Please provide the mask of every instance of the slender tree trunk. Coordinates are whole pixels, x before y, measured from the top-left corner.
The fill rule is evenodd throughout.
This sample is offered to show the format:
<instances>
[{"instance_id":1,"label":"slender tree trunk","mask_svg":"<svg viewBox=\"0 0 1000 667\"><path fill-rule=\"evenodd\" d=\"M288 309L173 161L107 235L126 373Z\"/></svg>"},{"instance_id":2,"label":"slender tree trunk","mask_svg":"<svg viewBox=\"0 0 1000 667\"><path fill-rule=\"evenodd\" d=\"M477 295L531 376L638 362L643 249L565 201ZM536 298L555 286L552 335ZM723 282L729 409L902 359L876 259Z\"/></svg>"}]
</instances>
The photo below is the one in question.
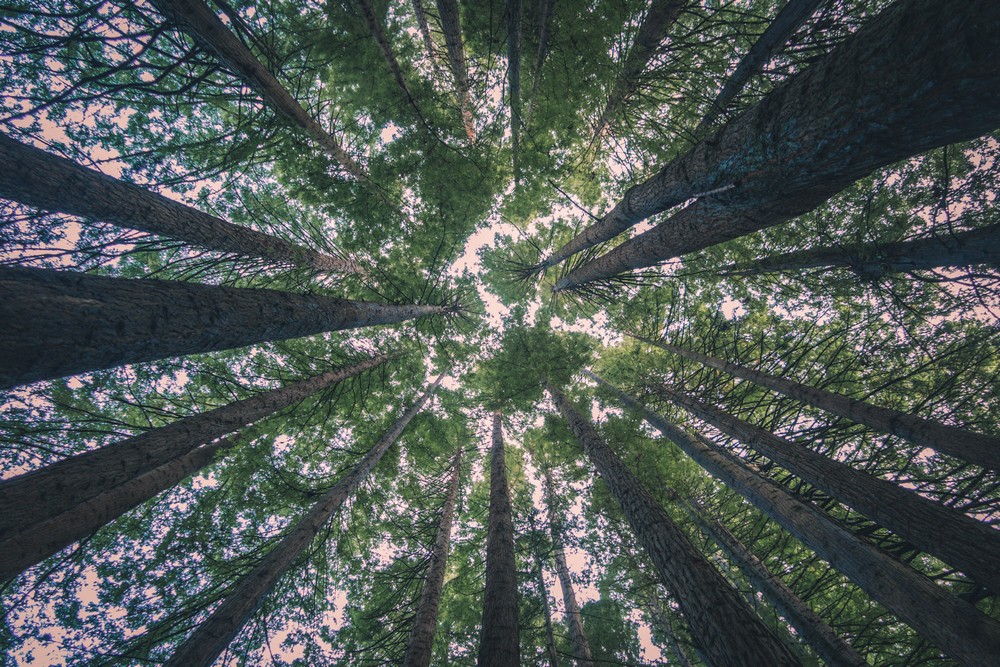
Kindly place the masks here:
<instances>
[{"instance_id":1,"label":"slender tree trunk","mask_svg":"<svg viewBox=\"0 0 1000 667\"><path fill-rule=\"evenodd\" d=\"M507 0L508 56L508 75L511 116L511 137L513 160L513 169L515 188L519 186L521 178L519 149L521 122L520 69L522 26L522 0Z\"/></svg>"},{"instance_id":2,"label":"slender tree trunk","mask_svg":"<svg viewBox=\"0 0 1000 667\"><path fill-rule=\"evenodd\" d=\"M359 462L348 475L331 488L287 533L256 567L239 582L233 591L174 653L166 663L166 667L210 667L244 626L277 581L289 568L295 560L310 544L323 527L368 476L374 467L403 431L411 419L421 411L429 398L436 390L443 376L439 376L436 380Z\"/></svg>"},{"instance_id":3,"label":"slender tree trunk","mask_svg":"<svg viewBox=\"0 0 1000 667\"><path fill-rule=\"evenodd\" d=\"M817 9L824 4L824 0L789 0L745 56L739 62L733 73L725 83L700 123L699 130L703 130L713 123L729 104L740 92L751 77L760 72L782 45L784 45Z\"/></svg>"},{"instance_id":4,"label":"slender tree trunk","mask_svg":"<svg viewBox=\"0 0 1000 667\"><path fill-rule=\"evenodd\" d=\"M694 638L711 663L718 666L769 665L796 665L800 662L773 634L745 603L736 591L710 563L600 437L592 425L585 420L559 391L546 386L559 411L569 424L586 453L620 505L626 518L655 566L664 583L678 601Z\"/></svg>"},{"instance_id":5,"label":"slender tree trunk","mask_svg":"<svg viewBox=\"0 0 1000 667\"><path fill-rule=\"evenodd\" d=\"M973 606L951 595L924 576L891 557L848 531L817 508L795 497L782 487L753 473L734 457L705 438L687 434L599 377L588 372L588 376L611 391L624 406L635 411L709 473L740 494L901 619L912 627L923 637L952 657L967 665L989 665L1000 652L1000 623L980 612Z\"/></svg>"},{"instance_id":6,"label":"slender tree trunk","mask_svg":"<svg viewBox=\"0 0 1000 667\"><path fill-rule=\"evenodd\" d=\"M490 475L490 506L487 542L485 590L478 659L477 664L481 667L507 667L520 664L517 576L514 548L514 539L512 509L507 481L501 420L501 414L498 409L493 415Z\"/></svg>"},{"instance_id":7,"label":"slender tree trunk","mask_svg":"<svg viewBox=\"0 0 1000 667\"><path fill-rule=\"evenodd\" d=\"M305 267L315 271L360 273L361 269L353 262L318 252L249 228L233 224L133 184L121 181L63 158L13 140L0 131L0 197L48 211L71 214L89 221L105 222L116 226L155 234L215 251L262 258L272 263Z\"/></svg>"},{"instance_id":8,"label":"slender tree trunk","mask_svg":"<svg viewBox=\"0 0 1000 667\"><path fill-rule=\"evenodd\" d=\"M174 356L236 348L261 342L295 338L323 332L402 322L417 317L448 312L448 307L424 305L389 305L262 289L238 288L170 281L125 279L46 269L0 268L0 366L0 389L26 383Z\"/></svg>"},{"instance_id":9,"label":"slender tree trunk","mask_svg":"<svg viewBox=\"0 0 1000 667\"><path fill-rule=\"evenodd\" d=\"M369 0L354 0L355 5L361 14L379 49L394 79L406 98L407 102L414 110L419 118L423 119L423 115L418 106L406 82L399 64L379 17L377 16L374 8Z\"/></svg>"},{"instance_id":10,"label":"slender tree trunk","mask_svg":"<svg viewBox=\"0 0 1000 667\"><path fill-rule=\"evenodd\" d=\"M559 667L558 660L558 653L556 649L552 617L548 593L545 583L543 573L543 564L542 557L536 551L535 556L535 562L536 566L535 570L537 582L539 588L544 616L544 620L546 633L546 657L550 667Z\"/></svg>"},{"instance_id":11,"label":"slender tree trunk","mask_svg":"<svg viewBox=\"0 0 1000 667\"><path fill-rule=\"evenodd\" d=\"M718 521L709 517L704 509L695 502L691 502L691 515L704 533L722 548L757 590L761 591L772 605L778 610L824 662L832 667L865 667L869 664L778 577L769 571L766 566Z\"/></svg>"},{"instance_id":12,"label":"slender tree trunk","mask_svg":"<svg viewBox=\"0 0 1000 667\"><path fill-rule=\"evenodd\" d=\"M103 447L76 455L0 483L0 539L9 539L11 535L62 515L84 501L109 493L139 476L157 469L207 444L292 405L319 391L384 363L389 356L380 355L375 357L208 411L187 417ZM91 532L102 524L96 524L86 532ZM130 508L125 506L119 514Z\"/></svg>"},{"instance_id":13,"label":"slender tree trunk","mask_svg":"<svg viewBox=\"0 0 1000 667\"><path fill-rule=\"evenodd\" d=\"M758 371L721 359L689 350L669 343L637 338L647 343L777 392L803 403L851 420L875 430L896 435L922 447L927 447L991 469L1000 469L1000 438L970 431L875 405Z\"/></svg>"},{"instance_id":14,"label":"slender tree trunk","mask_svg":"<svg viewBox=\"0 0 1000 667\"><path fill-rule=\"evenodd\" d=\"M811 210L858 179L883 166L942 145L977 137L995 128L1000 119L1000 70L993 65L1000 57L1000 37L993 28L1000 20L1000 5L990 0L900 0L875 17L817 64L775 89L762 101L642 183L631 188L608 215L579 234L544 263L546 267L611 238L644 219L693 198L703 197L666 221L580 267L557 283L557 289L565 289L675 257L780 223Z\"/></svg>"},{"instance_id":15,"label":"slender tree trunk","mask_svg":"<svg viewBox=\"0 0 1000 667\"><path fill-rule=\"evenodd\" d=\"M431 36L430 29L427 19L427 14L423 4L423 0L411 0L414 12L416 18L423 43L429 59L434 67L437 68L437 56L435 47Z\"/></svg>"},{"instance_id":16,"label":"slender tree trunk","mask_svg":"<svg viewBox=\"0 0 1000 667\"><path fill-rule=\"evenodd\" d=\"M292 95L219 18L203 0L152 0L153 6L170 21L194 39L197 44L215 55L225 66L236 74L250 87L263 97L266 103L311 137L349 173L360 181L369 181L368 175L363 167L356 163L338 141L313 119Z\"/></svg>"},{"instance_id":17,"label":"slender tree trunk","mask_svg":"<svg viewBox=\"0 0 1000 667\"><path fill-rule=\"evenodd\" d=\"M550 37L550 30L553 11L554 0L541 0L539 7L539 20L538 45L533 73L532 83L528 105L525 115L525 126L529 125L536 100L537 87L540 81L542 68L548 53Z\"/></svg>"},{"instance_id":18,"label":"slender tree trunk","mask_svg":"<svg viewBox=\"0 0 1000 667\"><path fill-rule=\"evenodd\" d=\"M991 590L1000 590L1000 569L997 565L1000 554L1000 531L949 506L941 505L895 483L865 473L744 421L670 386L662 386L663 396L724 433L741 441L797 476L902 537L920 549L954 566Z\"/></svg>"},{"instance_id":19,"label":"slender tree trunk","mask_svg":"<svg viewBox=\"0 0 1000 667\"><path fill-rule=\"evenodd\" d=\"M465 131L470 142L474 142L476 138L476 132L471 108L470 93L470 84L463 44L459 9L457 0L437 0L437 6L448 53L450 66L454 79Z\"/></svg>"},{"instance_id":20,"label":"slender tree trunk","mask_svg":"<svg viewBox=\"0 0 1000 667\"><path fill-rule=\"evenodd\" d=\"M447 493L430 558L430 564L421 594L403 662L404 667L426 667L430 664L439 608L447 566L447 560L450 547L451 532L460 483L461 469L461 460L464 442L457 447L452 464L452 472L449 480Z\"/></svg>"}]
</instances>

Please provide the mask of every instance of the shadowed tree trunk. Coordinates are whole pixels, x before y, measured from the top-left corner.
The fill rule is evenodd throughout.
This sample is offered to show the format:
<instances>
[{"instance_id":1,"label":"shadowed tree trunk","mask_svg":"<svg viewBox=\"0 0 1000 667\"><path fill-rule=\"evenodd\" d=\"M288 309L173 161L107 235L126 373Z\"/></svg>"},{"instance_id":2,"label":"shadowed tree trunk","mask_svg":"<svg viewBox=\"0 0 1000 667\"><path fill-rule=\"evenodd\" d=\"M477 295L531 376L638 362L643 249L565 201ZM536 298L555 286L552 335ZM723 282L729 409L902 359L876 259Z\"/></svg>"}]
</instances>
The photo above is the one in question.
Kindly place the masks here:
<instances>
[{"instance_id":1,"label":"shadowed tree trunk","mask_svg":"<svg viewBox=\"0 0 1000 667\"><path fill-rule=\"evenodd\" d=\"M76 455L0 483L0 538L6 539L12 534L62 514L76 505L100 494L105 494L143 474L158 468L200 447L271 415L345 379L358 375L385 362L389 356L380 355L375 357L211 410L190 416L103 447ZM125 506L119 514L130 508Z\"/></svg>"},{"instance_id":2,"label":"shadowed tree trunk","mask_svg":"<svg viewBox=\"0 0 1000 667\"><path fill-rule=\"evenodd\" d=\"M447 560L450 547L451 533L460 483L461 469L461 460L464 442L457 447L452 463L452 470L448 485L448 489L430 558L430 563L426 579L424 583L403 661L404 667L426 667L430 664L439 608L447 566Z\"/></svg>"},{"instance_id":3,"label":"shadowed tree trunk","mask_svg":"<svg viewBox=\"0 0 1000 667\"><path fill-rule=\"evenodd\" d=\"M550 37L550 30L553 11L554 0L541 0L539 7L539 20L538 45L533 73L532 85L525 117L525 126L529 125L536 99L537 86L541 78L541 71L548 52Z\"/></svg>"},{"instance_id":4,"label":"shadowed tree trunk","mask_svg":"<svg viewBox=\"0 0 1000 667\"><path fill-rule=\"evenodd\" d=\"M768 665L798 665L799 661L773 634L745 603L736 591L710 563L600 437L592 425L576 411L565 396L550 386L546 386L555 404L622 509L625 516L668 589L678 601L693 637L711 663L719 666Z\"/></svg>"},{"instance_id":5,"label":"shadowed tree trunk","mask_svg":"<svg viewBox=\"0 0 1000 667\"><path fill-rule=\"evenodd\" d=\"M522 28L522 0L507 0L508 60L509 101L511 113L511 139L513 158L513 171L515 188L519 186L521 178L519 149L521 124L520 67Z\"/></svg>"},{"instance_id":6,"label":"shadowed tree trunk","mask_svg":"<svg viewBox=\"0 0 1000 667\"><path fill-rule=\"evenodd\" d=\"M677 635L676 631L668 613L664 611L659 599L654 591L648 598L653 619L661 628L667 636L668 642L673 650L678 659L678 664L682 667L692 667L691 660L687 655Z\"/></svg>"},{"instance_id":7,"label":"shadowed tree trunk","mask_svg":"<svg viewBox=\"0 0 1000 667\"><path fill-rule=\"evenodd\" d=\"M165 663L166 667L210 667L244 626L277 581L310 544L323 527L368 476L374 467L416 414L420 412L441 381L442 374L377 442L346 477L333 486L286 534L252 571L241 579L234 590L182 644Z\"/></svg>"},{"instance_id":8,"label":"shadowed tree trunk","mask_svg":"<svg viewBox=\"0 0 1000 667\"><path fill-rule=\"evenodd\" d=\"M553 627L552 615L550 606L548 592L545 583L543 573L543 564L541 556L536 551L535 556L535 569L537 584L539 588L544 616L544 620L546 635L546 658L550 667L559 667L558 660L558 653L556 648Z\"/></svg>"},{"instance_id":9,"label":"shadowed tree trunk","mask_svg":"<svg viewBox=\"0 0 1000 667\"><path fill-rule=\"evenodd\" d=\"M354 262L318 252L253 229L233 224L133 184L121 181L63 158L14 140L0 132L0 197L48 211L71 214L89 221L105 222L116 226L155 234L215 251L262 258L276 264L299 266L321 272L361 272Z\"/></svg>"},{"instance_id":10,"label":"shadowed tree trunk","mask_svg":"<svg viewBox=\"0 0 1000 667\"><path fill-rule=\"evenodd\" d=\"M980 612L970 604L951 595L924 576L851 533L817 508L793 496L783 487L752 472L733 456L705 438L687 434L593 373L587 372L588 376L610 391L626 407L635 411L709 473L740 494L901 619L927 640L961 663L972 665L990 664L1000 650L1000 623Z\"/></svg>"},{"instance_id":11,"label":"shadowed tree trunk","mask_svg":"<svg viewBox=\"0 0 1000 667\"><path fill-rule=\"evenodd\" d=\"M477 664L481 667L506 667L520 664L520 656L517 578L514 544L512 509L507 481L500 410L493 413L490 467L490 505L488 525L484 603Z\"/></svg>"},{"instance_id":12,"label":"shadowed tree trunk","mask_svg":"<svg viewBox=\"0 0 1000 667\"><path fill-rule=\"evenodd\" d=\"M470 84L462 37L459 8L456 0L437 0L437 6L448 53L450 67L454 79L465 131L470 142L475 141L476 137L476 132L471 109L470 92Z\"/></svg>"},{"instance_id":13,"label":"shadowed tree trunk","mask_svg":"<svg viewBox=\"0 0 1000 667\"><path fill-rule=\"evenodd\" d=\"M173 356L236 348L260 342L281 340L332 331L401 322L423 316L449 312L449 307L425 305L389 305L263 289L249 289L170 281L123 279L65 271L0 267L0 320L6 325L0 329L0 388Z\"/></svg>"},{"instance_id":14,"label":"shadowed tree trunk","mask_svg":"<svg viewBox=\"0 0 1000 667\"><path fill-rule=\"evenodd\" d=\"M437 73L438 69L437 60L437 55L433 40L431 36L429 24L427 18L427 14L423 4L423 0L412 0L412 5L423 43L429 60Z\"/></svg>"},{"instance_id":15,"label":"shadowed tree trunk","mask_svg":"<svg viewBox=\"0 0 1000 667\"><path fill-rule=\"evenodd\" d=\"M338 141L313 119L292 95L219 18L203 0L152 0L153 6L170 21L193 38L198 45L212 53L229 69L236 74L251 88L263 97L266 103L296 126L304 131L353 176L360 181L369 181L368 176L363 167L354 161Z\"/></svg>"},{"instance_id":16,"label":"shadowed tree trunk","mask_svg":"<svg viewBox=\"0 0 1000 667\"><path fill-rule=\"evenodd\" d=\"M663 261L777 224L811 210L858 179L883 166L942 145L977 137L995 128L1000 118L1000 70L993 65L1000 56L1000 36L991 28L1000 21L1000 4L987 0L900 0L879 14L819 62L772 91L762 101L642 183L631 188L609 214L583 231L543 263L543 268L611 238L644 219L693 198L699 199L666 221L577 268L558 282L555 288L564 289Z\"/></svg>"},{"instance_id":17,"label":"shadowed tree trunk","mask_svg":"<svg viewBox=\"0 0 1000 667\"><path fill-rule=\"evenodd\" d=\"M377 16L374 8L369 0L353 0L373 37L394 79L406 98L407 102L414 110L419 118L423 119L423 115L416 103L406 82L399 64L382 24L381 19Z\"/></svg>"}]
</instances>

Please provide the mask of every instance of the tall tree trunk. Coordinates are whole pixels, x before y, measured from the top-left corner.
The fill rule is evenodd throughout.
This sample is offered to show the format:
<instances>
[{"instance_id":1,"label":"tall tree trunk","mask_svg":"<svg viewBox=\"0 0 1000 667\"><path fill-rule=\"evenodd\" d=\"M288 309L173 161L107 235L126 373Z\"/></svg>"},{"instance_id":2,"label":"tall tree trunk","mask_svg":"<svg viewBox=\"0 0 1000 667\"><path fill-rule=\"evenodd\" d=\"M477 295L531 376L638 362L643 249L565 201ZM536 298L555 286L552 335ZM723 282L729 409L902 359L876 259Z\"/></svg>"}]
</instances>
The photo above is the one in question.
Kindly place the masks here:
<instances>
[{"instance_id":1,"label":"tall tree trunk","mask_svg":"<svg viewBox=\"0 0 1000 667\"><path fill-rule=\"evenodd\" d=\"M622 509L625 516L665 584L677 600L688 623L693 637L710 661L717 666L768 665L796 665L800 662L773 634L745 603L736 591L710 563L600 437L592 425L581 416L562 393L552 387L546 386L555 404Z\"/></svg>"},{"instance_id":2,"label":"tall tree trunk","mask_svg":"<svg viewBox=\"0 0 1000 667\"><path fill-rule=\"evenodd\" d=\"M717 520L710 518L704 508L695 501L690 501L690 513L703 532L723 549L756 589L762 592L768 600L788 621L805 642L831 667L866 667L868 662L844 640L779 578L768 570L766 566Z\"/></svg>"},{"instance_id":3,"label":"tall tree trunk","mask_svg":"<svg viewBox=\"0 0 1000 667\"><path fill-rule=\"evenodd\" d=\"M558 519L554 505L555 493L551 473L547 468L543 468L547 512L556 570L560 583L574 657L578 666L593 667L594 663L588 639L584 627L565 553L562 543L562 522Z\"/></svg>"},{"instance_id":4,"label":"tall tree trunk","mask_svg":"<svg viewBox=\"0 0 1000 667\"><path fill-rule=\"evenodd\" d=\"M1000 553L1000 531L951 507L939 504L897 484L868 474L755 426L670 386L662 386L661 391L666 398L722 432L741 441L797 476L902 537L918 548L952 565L991 590L1000 590L1000 569L997 564Z\"/></svg>"},{"instance_id":5,"label":"tall tree trunk","mask_svg":"<svg viewBox=\"0 0 1000 667\"><path fill-rule=\"evenodd\" d=\"M394 424L352 470L349 474L330 489L287 533L250 573L243 577L233 591L193 633L178 648L166 663L166 667L210 667L247 622L274 585L313 540L323 527L368 476L374 467L416 414L420 412L441 381L442 374Z\"/></svg>"},{"instance_id":6,"label":"tall tree trunk","mask_svg":"<svg viewBox=\"0 0 1000 667\"><path fill-rule=\"evenodd\" d=\"M1000 652L1000 623L980 612L970 604L951 595L928 579L850 532L817 508L795 497L784 488L751 472L739 460L704 437L687 434L599 377L588 372L588 376L613 393L624 406L638 413L709 473L740 494L856 584L930 642L965 665L989 665Z\"/></svg>"},{"instance_id":7,"label":"tall tree trunk","mask_svg":"<svg viewBox=\"0 0 1000 667\"><path fill-rule=\"evenodd\" d=\"M927 419L874 405L838 394L751 369L722 359L703 354L669 343L638 338L647 343L782 394L800 402L851 420L875 430L896 435L922 447L927 447L985 467L1000 470L1000 438L946 425Z\"/></svg>"},{"instance_id":8,"label":"tall tree trunk","mask_svg":"<svg viewBox=\"0 0 1000 667\"><path fill-rule=\"evenodd\" d=\"M430 558L430 563L426 579L424 583L403 661L404 667L426 667L430 664L439 608L447 566L447 560L450 547L451 532L460 483L461 471L461 461L464 443L457 447L452 463L452 470L448 485L448 489Z\"/></svg>"},{"instance_id":9,"label":"tall tree trunk","mask_svg":"<svg viewBox=\"0 0 1000 667\"><path fill-rule=\"evenodd\" d=\"M105 222L116 226L160 235L214 251L261 258L282 265L300 266L321 272L341 272L358 273L362 271L354 262L324 254L249 228L233 224L133 184L121 181L63 158L14 140L0 132L0 197L48 211L71 214L89 221Z\"/></svg>"},{"instance_id":10,"label":"tall tree trunk","mask_svg":"<svg viewBox=\"0 0 1000 667\"><path fill-rule=\"evenodd\" d=\"M197 44L215 55L225 66L236 74L250 87L263 97L266 103L311 137L356 179L364 182L370 180L363 167L356 163L338 141L313 119L292 95L219 18L203 0L152 0L153 6L170 21L194 39Z\"/></svg>"},{"instance_id":11,"label":"tall tree trunk","mask_svg":"<svg viewBox=\"0 0 1000 667\"><path fill-rule=\"evenodd\" d=\"M484 604L477 664L481 667L507 667L520 664L517 576L514 548L513 518L507 478L500 410L493 413L490 473L490 506L488 524Z\"/></svg>"},{"instance_id":12,"label":"tall tree trunk","mask_svg":"<svg viewBox=\"0 0 1000 667\"><path fill-rule=\"evenodd\" d=\"M535 571L537 583L539 588L544 617L545 630L546 634L546 658L550 667L559 667L558 658L558 653L556 648L553 627L552 614L550 606L548 593L543 574L543 560L536 547L535 558Z\"/></svg>"},{"instance_id":13,"label":"tall tree trunk","mask_svg":"<svg viewBox=\"0 0 1000 667\"><path fill-rule=\"evenodd\" d=\"M977 137L995 128L1000 118L1000 70L993 65L1000 57L1000 37L992 27L1000 21L1000 4L988 0L900 0L879 14L819 62L768 94L762 101L642 183L631 188L609 214L571 240L544 263L546 267L611 238L644 219L693 198L704 197L657 226L574 270L556 285L560 290L652 264L775 225L811 210L858 179L883 166L942 145Z\"/></svg>"},{"instance_id":14,"label":"tall tree trunk","mask_svg":"<svg viewBox=\"0 0 1000 667\"><path fill-rule=\"evenodd\" d=\"M668 642L673 650L678 659L678 664L682 667L692 667L691 660L687 655L677 635L676 631L668 613L664 611L655 591L650 593L648 598L652 614L654 620L667 634Z\"/></svg>"},{"instance_id":15,"label":"tall tree trunk","mask_svg":"<svg viewBox=\"0 0 1000 667\"><path fill-rule=\"evenodd\" d=\"M521 178L519 149L521 124L520 69L522 26L522 0L507 0L508 62L509 100L511 114L511 137L513 160L513 170L515 189L519 186Z\"/></svg>"},{"instance_id":16,"label":"tall tree trunk","mask_svg":"<svg viewBox=\"0 0 1000 667\"><path fill-rule=\"evenodd\" d=\"M437 0L437 6L448 53L450 66L454 79L465 131L470 142L474 142L476 138L476 132L471 108L470 93L470 83L463 45L459 7L456 0Z\"/></svg>"},{"instance_id":17,"label":"tall tree trunk","mask_svg":"<svg viewBox=\"0 0 1000 667\"><path fill-rule=\"evenodd\" d=\"M541 0L539 7L539 18L538 45L533 73L531 90L527 109L525 113L525 126L529 125L536 100L537 87L541 78L541 71L548 52L550 37L550 30L553 11L554 0Z\"/></svg>"},{"instance_id":18,"label":"tall tree trunk","mask_svg":"<svg viewBox=\"0 0 1000 667\"><path fill-rule=\"evenodd\" d=\"M0 483L0 539L7 539L13 534L63 514L88 499L105 494L143 474L157 469L213 441L269 416L345 379L358 375L385 362L389 356L380 355L375 357L211 410L180 419L169 424L82 454L76 455ZM130 508L124 506L116 516ZM102 524L96 524L88 532L97 528Z\"/></svg>"},{"instance_id":19,"label":"tall tree trunk","mask_svg":"<svg viewBox=\"0 0 1000 667\"><path fill-rule=\"evenodd\" d=\"M0 389L31 382L168 357L235 348L261 342L281 340L331 331L402 322L413 318L448 312L448 307L424 305L390 305L271 290L238 288L171 281L123 279L65 271L0 267L0 360Z\"/></svg>"},{"instance_id":20,"label":"tall tree trunk","mask_svg":"<svg viewBox=\"0 0 1000 667\"><path fill-rule=\"evenodd\" d=\"M379 17L377 16L374 8L369 0L353 0L373 37L394 79L406 98L407 102L414 110L419 118L423 120L423 115L416 103L406 82L399 64Z\"/></svg>"},{"instance_id":21,"label":"tall tree trunk","mask_svg":"<svg viewBox=\"0 0 1000 667\"><path fill-rule=\"evenodd\" d=\"M824 4L824 0L789 0L744 57L740 61L732 74L725 83L700 123L699 130L703 130L713 123L739 93L750 78L762 70L781 46L785 44L816 10Z\"/></svg>"}]
</instances>

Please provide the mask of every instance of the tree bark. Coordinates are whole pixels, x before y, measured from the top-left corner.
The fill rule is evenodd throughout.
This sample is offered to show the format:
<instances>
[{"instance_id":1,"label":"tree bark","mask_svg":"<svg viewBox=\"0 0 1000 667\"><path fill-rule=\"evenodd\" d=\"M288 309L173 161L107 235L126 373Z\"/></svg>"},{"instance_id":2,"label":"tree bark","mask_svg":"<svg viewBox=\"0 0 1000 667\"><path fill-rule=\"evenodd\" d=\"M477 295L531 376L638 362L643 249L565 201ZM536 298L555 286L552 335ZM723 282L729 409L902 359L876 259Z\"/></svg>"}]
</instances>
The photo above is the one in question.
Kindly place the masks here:
<instances>
[{"instance_id":1,"label":"tree bark","mask_svg":"<svg viewBox=\"0 0 1000 667\"><path fill-rule=\"evenodd\" d=\"M323 527L368 476L374 467L416 414L420 412L441 381L442 374L379 440L346 477L333 486L287 533L250 573L244 576L233 591L173 654L166 663L166 667L210 667L244 626L277 581L308 546Z\"/></svg>"},{"instance_id":2,"label":"tree bark","mask_svg":"<svg viewBox=\"0 0 1000 667\"><path fill-rule=\"evenodd\" d=\"M950 656L967 665L989 665L1000 652L1000 623L980 612L973 606L951 595L928 579L848 531L817 508L793 496L784 488L751 472L733 456L705 438L687 434L599 377L588 371L587 375L612 392L625 407L635 411L709 473L740 494L784 528L930 642Z\"/></svg>"},{"instance_id":3,"label":"tree bark","mask_svg":"<svg viewBox=\"0 0 1000 667\"><path fill-rule=\"evenodd\" d=\"M433 641L435 635L439 608L447 566L452 527L460 483L462 450L463 442L456 450L452 464L452 472L449 480L447 493L430 558L428 573L424 583L403 661L403 667L429 667L431 660Z\"/></svg>"},{"instance_id":4,"label":"tree bark","mask_svg":"<svg viewBox=\"0 0 1000 667\"><path fill-rule=\"evenodd\" d=\"M541 0L539 7L539 22L538 43L528 107L525 113L525 126L529 125L536 99L537 87L541 77L541 71L548 53L550 37L550 30L553 11L554 0Z\"/></svg>"},{"instance_id":5,"label":"tree bark","mask_svg":"<svg viewBox=\"0 0 1000 667\"><path fill-rule=\"evenodd\" d=\"M414 110L419 118L423 119L423 115L416 103L406 82L399 64L392 49L391 44L382 25L381 20L376 15L374 8L369 0L354 0L355 5L361 14L379 49L394 79L404 95L408 103Z\"/></svg>"},{"instance_id":6,"label":"tree bark","mask_svg":"<svg viewBox=\"0 0 1000 667\"><path fill-rule=\"evenodd\" d=\"M556 648L553 627L552 615L550 606L548 592L545 583L543 573L543 563L542 558L536 551L535 556L535 569L537 584L539 588L544 616L544 620L546 635L546 657L550 667L559 667L558 660L558 653Z\"/></svg>"},{"instance_id":7,"label":"tree bark","mask_svg":"<svg viewBox=\"0 0 1000 667\"><path fill-rule=\"evenodd\" d=\"M201 47L214 54L220 62L237 75L251 88L263 97L266 103L310 136L357 180L366 182L370 179L363 167L354 161L338 141L313 119L292 95L219 18L203 0L151 0L157 10L191 37Z\"/></svg>"},{"instance_id":8,"label":"tree bark","mask_svg":"<svg viewBox=\"0 0 1000 667\"><path fill-rule=\"evenodd\" d=\"M736 591L710 563L600 437L592 425L584 419L559 391L546 386L559 411L569 424L586 453L620 505L625 516L668 589L677 600L688 623L693 637L713 665L719 666L768 665L798 665L799 661L773 634L745 603Z\"/></svg>"},{"instance_id":9,"label":"tree bark","mask_svg":"<svg viewBox=\"0 0 1000 667\"><path fill-rule=\"evenodd\" d=\"M318 252L252 229L231 223L133 184L121 181L63 158L13 140L0 131L0 196L39 209L78 216L87 221L105 222L119 227L151 233L215 251L259 258L281 265L301 266L319 272L360 273L361 269L353 262Z\"/></svg>"},{"instance_id":10,"label":"tree bark","mask_svg":"<svg viewBox=\"0 0 1000 667\"><path fill-rule=\"evenodd\" d=\"M515 189L519 186L521 178L519 150L521 122L520 69L522 26L522 0L507 0L508 60L509 101L511 114L511 139L513 159L513 170Z\"/></svg>"},{"instance_id":11,"label":"tree bark","mask_svg":"<svg viewBox=\"0 0 1000 667\"><path fill-rule=\"evenodd\" d=\"M31 382L168 357L235 348L261 342L289 339L325 332L400 322L423 316L448 312L448 307L424 305L389 305L263 289L249 289L170 281L123 279L56 270L0 267L0 319L5 325L0 331L0 389Z\"/></svg>"},{"instance_id":12,"label":"tree bark","mask_svg":"<svg viewBox=\"0 0 1000 667\"><path fill-rule=\"evenodd\" d=\"M469 141L474 142L476 138L476 132L471 108L470 93L470 84L463 44L459 9L457 0L437 0L437 6L448 53L450 66L454 79L464 126Z\"/></svg>"},{"instance_id":13,"label":"tree bark","mask_svg":"<svg viewBox=\"0 0 1000 667\"><path fill-rule=\"evenodd\" d=\"M514 539L512 509L507 480L500 410L493 413L490 473L490 507L488 525L484 605L477 664L481 667L507 667L520 664L517 573L514 549Z\"/></svg>"},{"instance_id":14,"label":"tree bark","mask_svg":"<svg viewBox=\"0 0 1000 667\"><path fill-rule=\"evenodd\" d=\"M1000 22L1000 5L990 0L900 0L879 14L818 63L771 92L762 101L642 183L631 188L608 215L579 234L544 263L547 267L620 233L644 219L693 198L704 197L657 226L580 267L556 284L559 290L649 265L775 225L811 210L858 179L883 166L936 147L977 137L995 128L1000 119L1000 70L993 65L1000 57L1000 35L991 27Z\"/></svg>"},{"instance_id":15,"label":"tree bark","mask_svg":"<svg viewBox=\"0 0 1000 667\"><path fill-rule=\"evenodd\" d=\"M375 357L211 410L190 416L103 447L76 455L0 483L0 539L8 539L11 535L63 514L87 500L107 493L141 475L157 469L207 444L292 405L319 391L384 363L389 355L380 355Z\"/></svg>"}]
</instances>

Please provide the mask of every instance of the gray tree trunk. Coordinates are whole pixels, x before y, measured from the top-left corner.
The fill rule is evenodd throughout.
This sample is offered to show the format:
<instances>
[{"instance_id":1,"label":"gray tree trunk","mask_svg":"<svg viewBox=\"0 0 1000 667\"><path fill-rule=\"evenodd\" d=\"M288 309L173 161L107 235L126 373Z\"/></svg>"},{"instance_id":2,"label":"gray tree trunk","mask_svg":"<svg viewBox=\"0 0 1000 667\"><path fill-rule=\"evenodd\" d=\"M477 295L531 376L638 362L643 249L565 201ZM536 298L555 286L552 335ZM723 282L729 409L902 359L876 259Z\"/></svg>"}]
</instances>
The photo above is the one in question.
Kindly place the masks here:
<instances>
[{"instance_id":1,"label":"gray tree trunk","mask_svg":"<svg viewBox=\"0 0 1000 667\"><path fill-rule=\"evenodd\" d=\"M454 79L464 126L469 141L474 142L476 138L476 133L470 98L470 84L462 37L460 15L457 0L437 0L437 6L448 53L450 66Z\"/></svg>"},{"instance_id":2,"label":"gray tree trunk","mask_svg":"<svg viewBox=\"0 0 1000 667\"><path fill-rule=\"evenodd\" d=\"M354 0L355 5L361 14L379 49L396 83L403 93L408 103L414 110L419 118L423 119L423 115L416 103L406 82L399 64L381 21L376 15L374 7L369 0Z\"/></svg>"},{"instance_id":3,"label":"gray tree trunk","mask_svg":"<svg viewBox=\"0 0 1000 667\"><path fill-rule=\"evenodd\" d=\"M544 620L546 635L546 657L550 667L559 667L558 658L558 653L556 649L552 617L548 593L545 583L543 573L543 563L542 558L536 551L535 558L535 571L537 583L540 593L544 616Z\"/></svg>"},{"instance_id":4,"label":"gray tree trunk","mask_svg":"<svg viewBox=\"0 0 1000 667\"><path fill-rule=\"evenodd\" d=\"M521 124L520 67L522 28L522 0L507 0L506 6L508 37L508 68L509 100L511 115L511 139L513 158L513 172L515 188L519 186L521 179L519 148Z\"/></svg>"},{"instance_id":5,"label":"gray tree trunk","mask_svg":"<svg viewBox=\"0 0 1000 667\"><path fill-rule=\"evenodd\" d=\"M554 0L541 0L539 8L539 20L538 45L533 73L532 84L528 105L525 115L525 126L529 125L536 100L537 87L541 78L541 71L548 53L550 37L550 30L553 13Z\"/></svg>"}]
</instances>

